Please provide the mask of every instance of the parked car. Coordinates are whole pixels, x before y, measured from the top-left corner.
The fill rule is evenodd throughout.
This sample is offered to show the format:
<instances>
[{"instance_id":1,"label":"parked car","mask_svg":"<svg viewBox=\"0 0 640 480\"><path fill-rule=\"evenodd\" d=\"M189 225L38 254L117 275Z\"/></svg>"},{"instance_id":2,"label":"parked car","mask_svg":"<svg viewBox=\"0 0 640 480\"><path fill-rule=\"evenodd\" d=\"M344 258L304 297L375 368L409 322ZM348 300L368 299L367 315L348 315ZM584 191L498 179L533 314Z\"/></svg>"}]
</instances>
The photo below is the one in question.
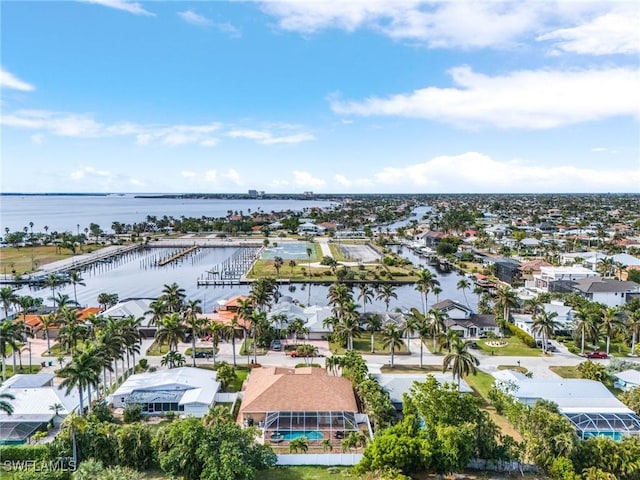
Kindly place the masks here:
<instances>
[{"instance_id":1,"label":"parked car","mask_svg":"<svg viewBox=\"0 0 640 480\"><path fill-rule=\"evenodd\" d=\"M212 356L212 352L210 351L204 351L200 350L195 352L195 358L211 358Z\"/></svg>"},{"instance_id":2,"label":"parked car","mask_svg":"<svg viewBox=\"0 0 640 480\"><path fill-rule=\"evenodd\" d=\"M280 340L276 339L277 340L273 340L271 347L272 350L278 350L278 351L282 349L282 345Z\"/></svg>"},{"instance_id":3,"label":"parked car","mask_svg":"<svg viewBox=\"0 0 640 480\"><path fill-rule=\"evenodd\" d=\"M477 342L475 341L470 341L469 343L468 341L469 348L473 349L477 349L479 348Z\"/></svg>"},{"instance_id":4,"label":"parked car","mask_svg":"<svg viewBox=\"0 0 640 480\"><path fill-rule=\"evenodd\" d=\"M608 358L608 356L606 352L600 351L594 351L590 352L587 352L585 356L588 358L593 359L604 359Z\"/></svg>"}]
</instances>

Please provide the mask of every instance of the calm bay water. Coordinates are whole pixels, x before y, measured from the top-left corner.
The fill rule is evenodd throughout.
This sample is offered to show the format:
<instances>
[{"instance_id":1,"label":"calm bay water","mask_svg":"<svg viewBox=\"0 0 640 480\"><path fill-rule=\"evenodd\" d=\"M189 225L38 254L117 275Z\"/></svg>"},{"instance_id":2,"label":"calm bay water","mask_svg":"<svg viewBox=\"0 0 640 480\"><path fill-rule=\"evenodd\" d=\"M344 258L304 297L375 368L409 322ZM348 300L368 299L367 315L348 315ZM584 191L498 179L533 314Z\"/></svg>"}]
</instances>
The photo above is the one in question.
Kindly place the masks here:
<instances>
[{"instance_id":1,"label":"calm bay water","mask_svg":"<svg viewBox=\"0 0 640 480\"><path fill-rule=\"evenodd\" d=\"M0 231L3 236L6 227L15 232L34 222L33 232L44 232L44 226L48 226L50 232L56 231L77 233L78 225L81 232L92 223L97 223L105 232L111 232L111 226L114 221L129 224L144 221L147 216L199 217L203 216L214 217L226 216L229 210L247 213L261 210L265 212L291 210L302 211L306 208L331 206L331 202L311 200L264 200L260 199L244 200L137 198L130 194L107 196L62 196L52 195L0 196Z\"/></svg>"}]
</instances>

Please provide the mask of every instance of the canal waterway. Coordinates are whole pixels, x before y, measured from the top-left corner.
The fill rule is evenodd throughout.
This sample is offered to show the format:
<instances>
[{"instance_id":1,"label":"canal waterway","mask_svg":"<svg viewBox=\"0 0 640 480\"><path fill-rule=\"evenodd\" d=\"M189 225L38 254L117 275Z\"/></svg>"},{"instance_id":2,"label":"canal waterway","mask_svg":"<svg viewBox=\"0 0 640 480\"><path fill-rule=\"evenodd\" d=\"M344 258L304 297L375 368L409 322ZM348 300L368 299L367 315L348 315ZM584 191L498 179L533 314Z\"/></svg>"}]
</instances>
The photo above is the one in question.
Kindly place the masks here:
<instances>
[{"instance_id":1,"label":"canal waterway","mask_svg":"<svg viewBox=\"0 0 640 480\"><path fill-rule=\"evenodd\" d=\"M78 302L82 305L97 306L97 296L101 293L117 293L120 299L133 298L155 298L160 295L164 285L175 282L184 289L189 299L201 299L205 312L212 311L216 301L236 295L249 293L250 286L198 286L197 280L207 278L207 272L212 270L236 252L237 248L231 247L201 248L195 253L164 266L156 266L157 260L171 254L171 249L150 249L129 254L111 263L98 263L81 273L86 285L76 287ZM442 291L439 295L440 300L448 298L466 304L463 292L457 289L457 284L461 277L457 272L439 272L405 247L394 247L417 266L424 266L433 272L440 283ZM295 284L295 291L290 291L286 285L280 287L281 294L291 296L303 304L313 304L326 305L327 286ZM396 293L398 298L391 301L390 306L391 310L415 307L420 309L422 304L421 297L413 285L397 286ZM25 286L16 292L20 295L28 295L42 297L47 304L51 304L51 290L46 288L39 289ZM367 304L367 311L385 310L384 302L374 300L373 304ZM55 291L74 297L73 285L65 285ZM477 307L477 296L468 290L466 295L472 309ZM437 299L435 295L430 293L427 300L431 306ZM358 289L354 288L354 296L357 300ZM286 266L282 271L284 276Z\"/></svg>"}]
</instances>

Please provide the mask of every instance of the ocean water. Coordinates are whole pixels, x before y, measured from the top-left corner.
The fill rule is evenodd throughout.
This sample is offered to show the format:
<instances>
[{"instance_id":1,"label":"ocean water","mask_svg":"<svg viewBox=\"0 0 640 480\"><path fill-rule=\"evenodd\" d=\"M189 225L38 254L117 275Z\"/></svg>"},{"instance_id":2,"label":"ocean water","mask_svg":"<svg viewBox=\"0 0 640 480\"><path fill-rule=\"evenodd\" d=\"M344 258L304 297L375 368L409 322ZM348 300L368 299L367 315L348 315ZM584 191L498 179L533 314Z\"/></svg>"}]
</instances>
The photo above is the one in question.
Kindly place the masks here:
<instances>
[{"instance_id":1,"label":"ocean water","mask_svg":"<svg viewBox=\"0 0 640 480\"><path fill-rule=\"evenodd\" d=\"M291 210L302 211L306 208L331 206L331 202L311 200L266 200L258 199L236 200L198 199L135 198L133 194L104 196L26 195L0 196L0 234L4 235L5 228L18 232L33 222L33 232L43 232L46 225L50 231L77 233L78 227L81 232L92 223L96 223L106 232L111 232L111 226L114 221L129 224L144 221L147 216L199 217L203 216L214 217L226 216L229 210L247 213L261 210L265 212Z\"/></svg>"}]
</instances>

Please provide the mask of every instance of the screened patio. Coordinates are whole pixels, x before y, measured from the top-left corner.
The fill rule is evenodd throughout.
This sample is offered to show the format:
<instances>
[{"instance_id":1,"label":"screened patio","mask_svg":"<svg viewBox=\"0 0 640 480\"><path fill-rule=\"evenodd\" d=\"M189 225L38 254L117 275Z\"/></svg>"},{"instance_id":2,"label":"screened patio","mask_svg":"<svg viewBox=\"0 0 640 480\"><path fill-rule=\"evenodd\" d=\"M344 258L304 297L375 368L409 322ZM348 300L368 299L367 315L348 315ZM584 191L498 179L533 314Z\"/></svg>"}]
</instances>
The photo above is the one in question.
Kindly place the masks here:
<instances>
[{"instance_id":1,"label":"screened patio","mask_svg":"<svg viewBox=\"0 0 640 480\"><path fill-rule=\"evenodd\" d=\"M312 441L320 441L327 438L334 439L342 439L352 431L359 431L355 412L335 411L279 411L277 412L267 412L262 427L266 438L275 441L289 440L303 436Z\"/></svg>"},{"instance_id":2,"label":"screened patio","mask_svg":"<svg viewBox=\"0 0 640 480\"><path fill-rule=\"evenodd\" d=\"M618 440L625 436L640 435L640 417L632 413L565 413L565 415L576 428L580 437L584 439L594 436L605 436L613 439Z\"/></svg>"}]
</instances>

